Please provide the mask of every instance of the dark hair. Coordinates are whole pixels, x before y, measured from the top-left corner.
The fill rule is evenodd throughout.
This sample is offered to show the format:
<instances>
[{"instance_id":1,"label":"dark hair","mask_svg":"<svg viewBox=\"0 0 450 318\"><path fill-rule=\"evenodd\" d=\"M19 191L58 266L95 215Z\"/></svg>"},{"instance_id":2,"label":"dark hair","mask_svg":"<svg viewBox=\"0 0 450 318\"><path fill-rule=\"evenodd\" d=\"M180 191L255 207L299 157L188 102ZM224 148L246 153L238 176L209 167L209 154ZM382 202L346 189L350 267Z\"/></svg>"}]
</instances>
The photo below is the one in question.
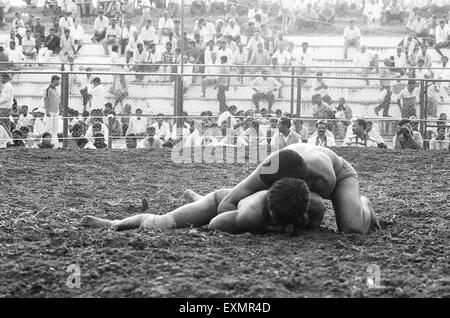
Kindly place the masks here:
<instances>
[{"instance_id":1,"label":"dark hair","mask_svg":"<svg viewBox=\"0 0 450 318\"><path fill-rule=\"evenodd\" d=\"M280 124L287 127L288 128L292 127L291 126L291 120L287 117L281 117L280 120Z\"/></svg>"},{"instance_id":2,"label":"dark hair","mask_svg":"<svg viewBox=\"0 0 450 318\"><path fill-rule=\"evenodd\" d=\"M398 122L398 126L403 126L404 124L411 123L411 120L407 119L403 119Z\"/></svg>"},{"instance_id":3,"label":"dark hair","mask_svg":"<svg viewBox=\"0 0 450 318\"><path fill-rule=\"evenodd\" d=\"M275 172L271 171L267 171L267 167L270 167L272 160L268 161L264 161L261 165L260 177L261 181L263 181L267 187L271 187L275 182L283 178L295 178L302 179L306 176L307 170L306 164L301 156L296 152L292 150L288 149L283 149L273 154L278 157L278 167Z\"/></svg>"},{"instance_id":4,"label":"dark hair","mask_svg":"<svg viewBox=\"0 0 450 318\"><path fill-rule=\"evenodd\" d=\"M104 134L100 132L98 132L94 134L94 137L104 137Z\"/></svg>"},{"instance_id":5,"label":"dark hair","mask_svg":"<svg viewBox=\"0 0 450 318\"><path fill-rule=\"evenodd\" d=\"M48 132L44 132L42 135L42 138L51 138L52 136L52 134Z\"/></svg>"},{"instance_id":6,"label":"dark hair","mask_svg":"<svg viewBox=\"0 0 450 318\"><path fill-rule=\"evenodd\" d=\"M365 120L360 118L361 119L357 119L356 122L359 126L362 126L364 130L366 129L367 125L366 121Z\"/></svg>"},{"instance_id":7,"label":"dark hair","mask_svg":"<svg viewBox=\"0 0 450 318\"><path fill-rule=\"evenodd\" d=\"M54 80L58 80L61 78L57 75L53 75L51 78L51 82L56 81Z\"/></svg>"},{"instance_id":8,"label":"dark hair","mask_svg":"<svg viewBox=\"0 0 450 318\"><path fill-rule=\"evenodd\" d=\"M299 225L304 217L309 205L309 188L303 180L294 178L283 178L275 182L268 192L267 203L270 215L274 222L280 225L286 225L290 224Z\"/></svg>"},{"instance_id":9,"label":"dark hair","mask_svg":"<svg viewBox=\"0 0 450 318\"><path fill-rule=\"evenodd\" d=\"M117 45L113 45L112 48L113 53L114 52L118 52L119 46Z\"/></svg>"},{"instance_id":10,"label":"dark hair","mask_svg":"<svg viewBox=\"0 0 450 318\"><path fill-rule=\"evenodd\" d=\"M28 134L30 130L29 129L27 126L22 126L19 128L22 133L24 133Z\"/></svg>"}]
</instances>

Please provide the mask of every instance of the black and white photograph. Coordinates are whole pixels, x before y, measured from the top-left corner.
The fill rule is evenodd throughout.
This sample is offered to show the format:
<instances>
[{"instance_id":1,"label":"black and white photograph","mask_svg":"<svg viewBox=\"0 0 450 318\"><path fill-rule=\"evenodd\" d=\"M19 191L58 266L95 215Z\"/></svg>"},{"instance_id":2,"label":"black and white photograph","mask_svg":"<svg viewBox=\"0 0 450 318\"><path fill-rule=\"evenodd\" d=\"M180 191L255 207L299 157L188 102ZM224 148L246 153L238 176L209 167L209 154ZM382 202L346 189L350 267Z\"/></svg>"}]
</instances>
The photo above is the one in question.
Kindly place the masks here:
<instances>
[{"instance_id":1,"label":"black and white photograph","mask_svg":"<svg viewBox=\"0 0 450 318\"><path fill-rule=\"evenodd\" d=\"M450 298L450 0L0 0L0 298L141 298L173 300L159 305L175 315L217 316L237 313L280 314L285 300L296 309L295 298Z\"/></svg>"}]
</instances>

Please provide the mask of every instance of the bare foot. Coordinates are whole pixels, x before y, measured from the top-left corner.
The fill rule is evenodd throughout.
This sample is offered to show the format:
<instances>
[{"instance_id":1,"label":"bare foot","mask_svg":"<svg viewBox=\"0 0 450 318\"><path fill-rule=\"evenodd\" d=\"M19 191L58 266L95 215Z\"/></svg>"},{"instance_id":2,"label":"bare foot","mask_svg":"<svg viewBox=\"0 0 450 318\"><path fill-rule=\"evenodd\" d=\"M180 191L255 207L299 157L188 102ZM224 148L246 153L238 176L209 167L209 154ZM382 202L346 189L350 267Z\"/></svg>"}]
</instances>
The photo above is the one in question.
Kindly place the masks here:
<instances>
[{"instance_id":1,"label":"bare foot","mask_svg":"<svg viewBox=\"0 0 450 318\"><path fill-rule=\"evenodd\" d=\"M96 228L110 228L113 223L112 221L96 217L88 215L89 216L85 216L81 219L80 224L81 225L85 227Z\"/></svg>"},{"instance_id":2,"label":"bare foot","mask_svg":"<svg viewBox=\"0 0 450 318\"><path fill-rule=\"evenodd\" d=\"M363 209L366 210L370 211L371 221L369 228L370 229L377 230L381 230L381 227L378 220L377 219L374 209L372 207L370 202L368 198L363 196L361 199L363 205Z\"/></svg>"}]
</instances>

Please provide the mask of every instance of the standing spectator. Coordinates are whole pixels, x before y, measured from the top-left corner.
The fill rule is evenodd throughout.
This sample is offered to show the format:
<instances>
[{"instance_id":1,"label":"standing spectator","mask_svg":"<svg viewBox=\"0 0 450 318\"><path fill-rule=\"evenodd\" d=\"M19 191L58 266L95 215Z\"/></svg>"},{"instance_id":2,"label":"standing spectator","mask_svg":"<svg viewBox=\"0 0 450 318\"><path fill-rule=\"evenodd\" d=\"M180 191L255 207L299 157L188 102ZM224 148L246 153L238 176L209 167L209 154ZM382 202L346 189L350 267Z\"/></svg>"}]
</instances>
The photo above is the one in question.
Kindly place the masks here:
<instances>
[{"instance_id":1,"label":"standing spectator","mask_svg":"<svg viewBox=\"0 0 450 318\"><path fill-rule=\"evenodd\" d=\"M141 26L145 20L146 21L151 18L150 14L152 7L154 7L153 1L147 0L142 0L140 4L142 12L142 17Z\"/></svg>"},{"instance_id":2,"label":"standing spectator","mask_svg":"<svg viewBox=\"0 0 450 318\"><path fill-rule=\"evenodd\" d=\"M413 131L411 127L411 121L408 119L400 120L397 126L396 134L393 139L394 149L414 149L418 150L423 148L423 141L422 137L418 131Z\"/></svg>"},{"instance_id":3,"label":"standing spectator","mask_svg":"<svg viewBox=\"0 0 450 318\"><path fill-rule=\"evenodd\" d=\"M94 118L94 120L93 124L89 126L86 132L85 136L88 140L91 143L95 145L95 137L97 133L101 133L103 138L104 138L103 143L106 138L107 141L109 137L109 133L107 125L101 122L101 120L97 117L98 118ZM100 147L103 148L107 148L105 147Z\"/></svg>"},{"instance_id":4,"label":"standing spectator","mask_svg":"<svg viewBox=\"0 0 450 318\"><path fill-rule=\"evenodd\" d=\"M15 17L12 23L12 28L14 32L15 35L19 41L19 45L22 45L22 40L23 34L25 31L25 25L21 15L21 12L15 12Z\"/></svg>"},{"instance_id":5,"label":"standing spectator","mask_svg":"<svg viewBox=\"0 0 450 318\"><path fill-rule=\"evenodd\" d=\"M122 33L120 26L116 25L116 21L117 22L115 18L111 18L111 25L108 26L106 30L105 37L105 38L102 42L103 47L105 52L105 55L109 55L108 45L118 45L120 44L120 40Z\"/></svg>"},{"instance_id":6,"label":"standing spectator","mask_svg":"<svg viewBox=\"0 0 450 318\"><path fill-rule=\"evenodd\" d=\"M109 19L105 16L104 15L104 11L100 10L97 17L94 22L94 37L93 35L92 40L95 44L95 42L100 42L104 39L106 35L106 31L109 25Z\"/></svg>"},{"instance_id":7,"label":"standing spectator","mask_svg":"<svg viewBox=\"0 0 450 318\"><path fill-rule=\"evenodd\" d=\"M261 43L264 48L264 40L260 35L260 31L259 29L255 29L253 35L253 37L248 41L247 46L249 56L249 60L252 57L254 52L258 50L258 47Z\"/></svg>"},{"instance_id":8,"label":"standing spectator","mask_svg":"<svg viewBox=\"0 0 450 318\"><path fill-rule=\"evenodd\" d=\"M33 128L33 133L31 134L35 139L39 140L47 130L48 129L47 118L45 115L46 114L46 110L45 109L41 107L34 110L34 113L36 117Z\"/></svg>"},{"instance_id":9,"label":"standing spectator","mask_svg":"<svg viewBox=\"0 0 450 318\"><path fill-rule=\"evenodd\" d=\"M273 135L270 142L271 147L275 147L275 149L281 149L292 144L298 143L302 143L302 139L300 135L294 131L291 130L291 120L286 117L281 117L278 122L278 130ZM274 151L274 149L271 150Z\"/></svg>"},{"instance_id":10,"label":"standing spectator","mask_svg":"<svg viewBox=\"0 0 450 318\"><path fill-rule=\"evenodd\" d=\"M36 47L36 43L35 39L31 34L31 30L27 28L25 37L22 39L22 43L23 53L25 56L29 57L34 60L36 56L37 52Z\"/></svg>"},{"instance_id":11,"label":"standing spectator","mask_svg":"<svg viewBox=\"0 0 450 318\"><path fill-rule=\"evenodd\" d=\"M101 80L99 77L95 77L92 81L92 85L88 91L89 97L89 107L87 107L87 110L91 112L94 111L98 111L103 112L102 110L104 106L106 103L106 92L102 84L101 85Z\"/></svg>"},{"instance_id":12,"label":"standing spectator","mask_svg":"<svg viewBox=\"0 0 450 318\"><path fill-rule=\"evenodd\" d=\"M428 26L427 21L422 17L422 13L419 11L417 11L416 17L417 18L407 24L407 29L413 32L415 38L422 38L422 43L425 43L425 40L428 36L428 29L427 31Z\"/></svg>"},{"instance_id":13,"label":"standing spectator","mask_svg":"<svg viewBox=\"0 0 450 318\"><path fill-rule=\"evenodd\" d=\"M209 86L216 86L219 80L217 74L221 73L220 72L220 60L219 62L217 58L217 54L214 50L211 54L211 62L207 64L206 63L205 72L205 76L202 80L202 99L206 99L206 88ZM209 76L206 74L216 74L214 75L209 75ZM205 55L205 59L206 61L206 57Z\"/></svg>"},{"instance_id":14,"label":"standing spectator","mask_svg":"<svg viewBox=\"0 0 450 318\"><path fill-rule=\"evenodd\" d=\"M443 54L441 50L442 48L446 48L450 46L450 26L445 23L445 20L441 19L439 23L439 27L438 25L435 30L436 45L434 46L435 50L439 53L439 55L443 56Z\"/></svg>"},{"instance_id":15,"label":"standing spectator","mask_svg":"<svg viewBox=\"0 0 450 318\"><path fill-rule=\"evenodd\" d=\"M136 114L135 116L130 118L129 123L129 125L126 134L127 136L131 134L135 134L137 136L145 136L148 124L148 121L146 117L142 117L142 111L140 108L136 109Z\"/></svg>"},{"instance_id":16,"label":"standing spectator","mask_svg":"<svg viewBox=\"0 0 450 318\"><path fill-rule=\"evenodd\" d=\"M13 93L13 87L10 82L10 76L3 72L0 76L2 85L0 86L1 90L0 97L0 124L9 132L11 131L10 127L11 123L9 119L6 119L9 117L11 108L12 107L14 98Z\"/></svg>"},{"instance_id":17,"label":"standing spectator","mask_svg":"<svg viewBox=\"0 0 450 318\"><path fill-rule=\"evenodd\" d=\"M233 18L229 20L227 26L225 27L224 36L231 36L232 40L236 42L238 42L240 39L240 28L238 24L236 22Z\"/></svg>"},{"instance_id":18,"label":"standing spectator","mask_svg":"<svg viewBox=\"0 0 450 318\"><path fill-rule=\"evenodd\" d=\"M75 45L74 40L70 33L70 29L66 29L64 30L64 34L62 37L60 41L60 53L59 53L62 63L73 63L74 56L75 52Z\"/></svg>"},{"instance_id":19,"label":"standing spectator","mask_svg":"<svg viewBox=\"0 0 450 318\"><path fill-rule=\"evenodd\" d=\"M356 53L354 57L353 64L356 67L360 68L362 77L367 78L370 71L375 67L378 72L378 57L377 55L373 55L369 52L367 50L365 45L364 45L362 46L361 47L360 52ZM366 85L370 85L369 81L370 80L366 79Z\"/></svg>"},{"instance_id":20,"label":"standing spectator","mask_svg":"<svg viewBox=\"0 0 450 318\"><path fill-rule=\"evenodd\" d=\"M335 139L333 135L330 131L327 130L328 123L325 119L321 119L316 122L316 130L314 134L308 139L307 143L313 145L327 147L335 147L336 145Z\"/></svg>"},{"instance_id":21,"label":"standing spectator","mask_svg":"<svg viewBox=\"0 0 450 318\"><path fill-rule=\"evenodd\" d=\"M22 105L20 111L19 119L18 122L17 127L19 127L20 128L25 126L26 127L30 130L32 130L34 125L34 118L28 111L28 106L26 105Z\"/></svg>"},{"instance_id":22,"label":"standing spectator","mask_svg":"<svg viewBox=\"0 0 450 318\"><path fill-rule=\"evenodd\" d=\"M380 70L380 84L381 94L383 97L381 104L374 108L374 111L377 116L379 115L379 111L383 109L383 117L392 117L390 116L389 115L389 111L391 100L392 95L391 86L391 82L388 78L390 77L390 72L388 68L386 68L390 66L390 60L385 58L384 63L384 67L387 67Z\"/></svg>"},{"instance_id":23,"label":"standing spectator","mask_svg":"<svg viewBox=\"0 0 450 318\"><path fill-rule=\"evenodd\" d=\"M172 49L173 47L171 42L167 42L165 46L166 46L166 50L162 55L162 60L161 60L163 64L174 64L175 62L175 53ZM172 73L172 70L171 65L163 65L164 73ZM170 77L168 77L163 80L170 83Z\"/></svg>"},{"instance_id":24,"label":"standing spectator","mask_svg":"<svg viewBox=\"0 0 450 318\"><path fill-rule=\"evenodd\" d=\"M313 7L311 3L307 3L305 10L301 10L298 19L298 21L297 25L301 28L301 27L312 28L315 30L317 29L317 24L319 19L319 15L318 14Z\"/></svg>"},{"instance_id":25,"label":"standing spectator","mask_svg":"<svg viewBox=\"0 0 450 318\"><path fill-rule=\"evenodd\" d=\"M230 68L228 65L228 57L224 55L220 57L221 64L220 71L220 75L214 89L218 89L217 98L219 102L219 112L221 113L225 111L227 109L226 96L225 92L229 90L230 82L230 77L228 76L230 73Z\"/></svg>"},{"instance_id":26,"label":"standing spectator","mask_svg":"<svg viewBox=\"0 0 450 318\"><path fill-rule=\"evenodd\" d=\"M418 48L419 44L417 40L414 37L414 33L410 31L407 37L407 38L400 40L402 41L398 44L403 48L403 52L405 53L406 57L407 61L413 53L416 48Z\"/></svg>"},{"instance_id":27,"label":"standing spectator","mask_svg":"<svg viewBox=\"0 0 450 318\"><path fill-rule=\"evenodd\" d=\"M123 72L123 67L122 63L120 59L119 50L119 46L117 45L113 45L112 47L111 60L111 64L110 71L116 73ZM121 90L127 91L127 87L124 73L119 75L117 74L113 74L113 83L112 88L110 91L113 95L116 91L116 86L119 81L119 85L118 89Z\"/></svg>"},{"instance_id":28,"label":"standing spectator","mask_svg":"<svg viewBox=\"0 0 450 318\"><path fill-rule=\"evenodd\" d=\"M158 39L157 37L155 28L152 26L152 22L151 19L147 19L149 20L146 20L146 25L141 29L140 33L140 37L145 45L146 49L148 49L150 44L153 43L158 43Z\"/></svg>"},{"instance_id":29,"label":"standing spectator","mask_svg":"<svg viewBox=\"0 0 450 318\"><path fill-rule=\"evenodd\" d=\"M61 102L60 95L57 89L60 83L60 77L56 75L53 75L49 87L47 87L44 93L44 103L47 119L48 128L47 132L51 134L53 139L52 140L54 145L58 145L58 140L57 135L59 131L59 127L61 108Z\"/></svg>"},{"instance_id":30,"label":"standing spectator","mask_svg":"<svg viewBox=\"0 0 450 318\"><path fill-rule=\"evenodd\" d=\"M61 36L63 35L65 30L70 30L74 27L74 23L72 17L70 17L70 13L68 12L63 12L63 16L60 18L59 23L59 28L60 28L59 32L61 35Z\"/></svg>"},{"instance_id":31,"label":"standing spectator","mask_svg":"<svg viewBox=\"0 0 450 318\"><path fill-rule=\"evenodd\" d=\"M160 19L158 25L158 36L160 43L164 46L169 40L169 33L173 34L174 30L174 23L168 11L165 11L163 15Z\"/></svg>"},{"instance_id":32,"label":"standing spectator","mask_svg":"<svg viewBox=\"0 0 450 318\"><path fill-rule=\"evenodd\" d=\"M370 136L366 131L367 125L365 119L357 119L353 124L352 128L353 134L347 137L344 141L344 146L355 147L378 147L377 141Z\"/></svg>"},{"instance_id":33,"label":"standing spectator","mask_svg":"<svg viewBox=\"0 0 450 318\"><path fill-rule=\"evenodd\" d=\"M131 107L131 105L127 104L126 104L123 109L119 116L122 125L123 131L123 135L126 135L126 132L128 129L130 117L132 116Z\"/></svg>"},{"instance_id":34,"label":"standing spectator","mask_svg":"<svg viewBox=\"0 0 450 318\"><path fill-rule=\"evenodd\" d=\"M125 50L126 62L128 65L132 57L133 59L134 57L134 53L138 48L138 44L142 44L142 48L144 48L144 42L141 36L142 35L139 35L137 30L133 30L132 34L130 36L128 40L127 38L127 44Z\"/></svg>"},{"instance_id":35,"label":"standing spectator","mask_svg":"<svg viewBox=\"0 0 450 318\"><path fill-rule=\"evenodd\" d=\"M329 24L334 23L334 21L336 13L334 9L331 4L332 3L326 2L324 6L322 8L318 13L319 17L319 21L324 22Z\"/></svg>"},{"instance_id":36,"label":"standing spectator","mask_svg":"<svg viewBox=\"0 0 450 318\"><path fill-rule=\"evenodd\" d=\"M136 34L138 31L136 27L132 25L132 21L128 18L125 23L125 25L122 29L122 32L120 40L120 53L121 55L125 55L125 50L129 42L129 40L133 35L136 31Z\"/></svg>"},{"instance_id":37,"label":"standing spectator","mask_svg":"<svg viewBox=\"0 0 450 318\"><path fill-rule=\"evenodd\" d=\"M300 74L307 75L309 72L309 67L311 67L313 63L313 57L311 51L308 50L309 46L308 42L303 42L302 45L302 49L300 52L299 56L295 59L297 63L298 66L300 66L299 71ZM301 79L305 81L307 80L303 79Z\"/></svg>"},{"instance_id":38,"label":"standing spectator","mask_svg":"<svg viewBox=\"0 0 450 318\"><path fill-rule=\"evenodd\" d=\"M400 92L399 96L400 102L400 106L401 114L402 118L407 118L411 116L416 116L416 105L417 93L415 92L416 86L416 82L412 81L408 81L407 87L402 91Z\"/></svg>"},{"instance_id":39,"label":"standing spectator","mask_svg":"<svg viewBox=\"0 0 450 318\"><path fill-rule=\"evenodd\" d=\"M133 54L132 53L134 65L132 66L132 70L135 72L145 72L146 70L146 66L145 64L148 60L149 56L149 52L145 50L144 49L144 44L142 43L137 43L137 47ZM136 81L138 82L142 82L144 78L144 75L136 75Z\"/></svg>"},{"instance_id":40,"label":"standing spectator","mask_svg":"<svg viewBox=\"0 0 450 318\"><path fill-rule=\"evenodd\" d=\"M83 99L83 111L86 111L86 106L89 100L88 95L89 90L90 92L91 82L91 78L92 72L91 74L92 69L91 68L87 68L85 69L86 73L81 75L80 84L80 94L82 95Z\"/></svg>"},{"instance_id":41,"label":"standing spectator","mask_svg":"<svg viewBox=\"0 0 450 318\"><path fill-rule=\"evenodd\" d=\"M368 120L366 122L366 131L369 135L371 137L377 141L379 149L380 148L387 148L387 147L383 138L380 134L379 135L378 129L375 128L372 121Z\"/></svg>"},{"instance_id":42,"label":"standing spectator","mask_svg":"<svg viewBox=\"0 0 450 318\"><path fill-rule=\"evenodd\" d=\"M404 52L403 51L403 47L399 46L396 49L396 53L391 60L393 60L393 65L390 65L396 68L392 69L392 72L396 72L402 75L406 72L405 71L407 64L406 56Z\"/></svg>"},{"instance_id":43,"label":"standing spectator","mask_svg":"<svg viewBox=\"0 0 450 318\"><path fill-rule=\"evenodd\" d=\"M213 23L207 22L204 18L200 18L197 22L194 28L194 33L195 33L199 34L201 41L201 46L204 47L211 41L214 41L217 32L215 27Z\"/></svg>"},{"instance_id":44,"label":"standing spectator","mask_svg":"<svg viewBox=\"0 0 450 318\"><path fill-rule=\"evenodd\" d=\"M84 44L84 40L85 32L83 27L81 24L81 20L78 18L74 20L74 26L71 30L71 34L73 38L75 47L75 54L77 54L83 45Z\"/></svg>"},{"instance_id":45,"label":"standing spectator","mask_svg":"<svg viewBox=\"0 0 450 318\"><path fill-rule=\"evenodd\" d=\"M237 69L237 73L240 74L244 74L245 72L245 66L244 66L247 62L249 58L248 57L248 52L246 48L243 44L244 43L239 43L238 45L238 49L234 52L233 59L233 63L234 65ZM241 76L240 75L239 79L242 85L243 81L243 77Z\"/></svg>"},{"instance_id":46,"label":"standing spectator","mask_svg":"<svg viewBox=\"0 0 450 318\"><path fill-rule=\"evenodd\" d=\"M261 100L268 100L268 109L270 113L273 103L274 105L275 99L274 93L281 88L281 85L275 78L267 76L268 72L267 69L262 69L262 77L258 77L251 82L250 86L255 92L252 97L254 103L257 111L261 108L259 104Z\"/></svg>"},{"instance_id":47,"label":"standing spectator","mask_svg":"<svg viewBox=\"0 0 450 318\"><path fill-rule=\"evenodd\" d=\"M446 132L445 126L441 127L439 127L437 131L437 136L433 137L430 141L430 150L450 150L449 145L450 147L450 140L449 136L445 136Z\"/></svg>"},{"instance_id":48,"label":"standing spectator","mask_svg":"<svg viewBox=\"0 0 450 318\"><path fill-rule=\"evenodd\" d=\"M354 22L354 18L349 21L349 26L347 26L344 30L344 59L346 59L348 54L348 48L350 47L354 47L358 50L360 49L361 33L359 28L355 26Z\"/></svg>"}]
</instances>

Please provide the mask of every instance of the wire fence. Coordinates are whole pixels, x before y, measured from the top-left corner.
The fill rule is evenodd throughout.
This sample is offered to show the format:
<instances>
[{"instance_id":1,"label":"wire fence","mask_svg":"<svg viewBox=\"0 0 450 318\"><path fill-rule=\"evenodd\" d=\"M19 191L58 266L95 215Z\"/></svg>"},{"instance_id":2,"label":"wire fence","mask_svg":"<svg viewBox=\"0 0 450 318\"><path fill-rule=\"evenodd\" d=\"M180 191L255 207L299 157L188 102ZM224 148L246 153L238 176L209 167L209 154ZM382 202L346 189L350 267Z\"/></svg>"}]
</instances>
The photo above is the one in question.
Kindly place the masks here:
<instances>
[{"instance_id":1,"label":"wire fence","mask_svg":"<svg viewBox=\"0 0 450 318\"><path fill-rule=\"evenodd\" d=\"M114 72L97 70L94 66L90 72L80 71L79 66L86 68L90 65L65 65L62 71L57 63L47 65L45 71L28 66L13 72L0 72L10 76L16 103L12 108L0 108L2 124L9 132L24 125L28 127L29 135L40 142L43 132L51 132L54 143L68 147L69 141L85 139L95 144L95 133L102 133L106 147L127 148L127 136L135 137L137 143L148 135L147 127L157 123L161 113L168 126L165 130L163 141L169 145L178 139L180 134L173 133L177 124L181 133L189 134L185 120L196 120L209 123L207 128L216 132L208 133L217 140L226 137L218 117L232 105L236 106L236 119L250 124L249 118L257 119L266 129L265 138L270 138L270 128L279 113L292 117L296 132L303 132L302 139L306 140L315 132L317 119L326 119L330 122L328 128L333 134L339 146L351 128L351 118L362 117L372 121L379 135L386 139L388 144L396 132L397 120L414 116L421 121L419 128L423 136L433 129L440 113L450 113L450 79L410 78L391 68L387 68L389 77L380 77L376 70L365 68L326 67L319 69L258 66L232 66L184 65L183 75L179 74L181 65L167 64L141 64L131 65L128 72ZM61 77L59 92L61 104L53 116L45 109L44 97L53 75ZM31 112L30 118L22 118L20 111L24 105L28 106L22 113ZM154 130L158 140L161 135L161 127ZM422 74L422 70L413 69L416 76ZM44 114L35 113L38 108L44 108ZM36 121L42 129L35 133ZM441 69L430 70L438 74ZM137 117L146 119L140 123ZM245 127L236 130L242 133ZM342 76L343 71L348 77Z\"/></svg>"}]
</instances>

